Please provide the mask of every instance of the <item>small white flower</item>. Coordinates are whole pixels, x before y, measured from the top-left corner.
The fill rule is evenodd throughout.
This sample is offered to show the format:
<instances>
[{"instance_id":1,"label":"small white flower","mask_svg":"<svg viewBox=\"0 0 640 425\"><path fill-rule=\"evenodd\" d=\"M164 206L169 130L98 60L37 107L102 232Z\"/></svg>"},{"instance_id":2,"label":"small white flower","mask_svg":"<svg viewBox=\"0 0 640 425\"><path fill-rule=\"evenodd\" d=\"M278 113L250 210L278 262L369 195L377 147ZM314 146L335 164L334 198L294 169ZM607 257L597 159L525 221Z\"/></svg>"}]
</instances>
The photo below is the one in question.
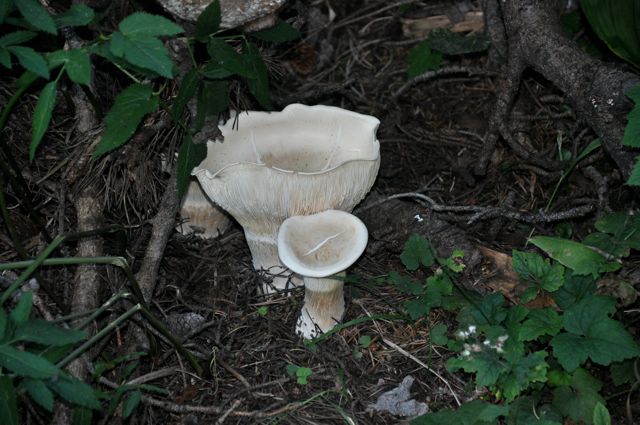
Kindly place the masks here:
<instances>
[{"instance_id":1,"label":"small white flower","mask_svg":"<svg viewBox=\"0 0 640 425\"><path fill-rule=\"evenodd\" d=\"M509 337L509 335L502 335L498 337L498 341L501 342L501 343L506 341Z\"/></svg>"},{"instance_id":2,"label":"small white flower","mask_svg":"<svg viewBox=\"0 0 640 425\"><path fill-rule=\"evenodd\" d=\"M471 334L475 333L477 328L476 327L475 325L470 325L468 328L468 332Z\"/></svg>"},{"instance_id":3,"label":"small white flower","mask_svg":"<svg viewBox=\"0 0 640 425\"><path fill-rule=\"evenodd\" d=\"M467 357L471 354L469 350L463 350L461 353L461 354L463 357Z\"/></svg>"},{"instance_id":4,"label":"small white flower","mask_svg":"<svg viewBox=\"0 0 640 425\"><path fill-rule=\"evenodd\" d=\"M490 341L489 340L485 340L484 342L483 340L483 344L486 346L489 346L490 345Z\"/></svg>"}]
</instances>

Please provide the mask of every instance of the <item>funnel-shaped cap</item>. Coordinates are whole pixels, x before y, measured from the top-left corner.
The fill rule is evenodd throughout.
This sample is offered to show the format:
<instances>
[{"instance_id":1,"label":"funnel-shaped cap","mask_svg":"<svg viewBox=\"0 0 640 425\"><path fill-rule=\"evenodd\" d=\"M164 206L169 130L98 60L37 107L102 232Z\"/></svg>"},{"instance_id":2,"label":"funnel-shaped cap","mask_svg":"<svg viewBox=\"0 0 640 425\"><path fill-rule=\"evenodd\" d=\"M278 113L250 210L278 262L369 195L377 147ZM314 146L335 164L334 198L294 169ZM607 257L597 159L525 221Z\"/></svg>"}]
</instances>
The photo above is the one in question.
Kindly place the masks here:
<instances>
[{"instance_id":1,"label":"funnel-shaped cap","mask_svg":"<svg viewBox=\"0 0 640 425\"><path fill-rule=\"evenodd\" d=\"M283 264L293 271L303 276L320 278L329 276L343 271L353 264L363 252L367 244L368 238L367 228L361 220L349 213L337 210L329 210L306 216L294 216L287 219L281 225L278 235L278 250L280 258Z\"/></svg>"}]
</instances>

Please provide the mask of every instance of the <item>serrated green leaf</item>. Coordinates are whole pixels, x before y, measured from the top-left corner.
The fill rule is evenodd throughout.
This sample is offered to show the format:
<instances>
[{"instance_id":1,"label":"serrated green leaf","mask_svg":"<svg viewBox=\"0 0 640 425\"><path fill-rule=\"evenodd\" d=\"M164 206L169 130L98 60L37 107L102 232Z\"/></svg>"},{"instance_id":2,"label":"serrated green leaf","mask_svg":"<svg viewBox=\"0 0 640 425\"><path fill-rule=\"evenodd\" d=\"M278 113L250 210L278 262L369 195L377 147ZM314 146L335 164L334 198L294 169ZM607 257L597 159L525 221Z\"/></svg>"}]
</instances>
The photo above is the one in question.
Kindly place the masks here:
<instances>
[{"instance_id":1,"label":"serrated green leaf","mask_svg":"<svg viewBox=\"0 0 640 425\"><path fill-rule=\"evenodd\" d=\"M13 2L22 15L29 24L39 29L52 34L56 34L57 32L55 23L53 19L46 10L37 0L18 0Z\"/></svg>"},{"instance_id":2,"label":"serrated green leaf","mask_svg":"<svg viewBox=\"0 0 640 425\"><path fill-rule=\"evenodd\" d=\"M178 195L183 196L188 188L193 168L199 164L207 156L207 148L205 144L195 144L189 135L186 133L182 145L179 150L177 162L177 181Z\"/></svg>"},{"instance_id":3,"label":"serrated green leaf","mask_svg":"<svg viewBox=\"0 0 640 425\"><path fill-rule=\"evenodd\" d=\"M200 83L200 80L197 69L192 69L187 72L183 78L172 108L172 116L177 122L181 118L185 108L190 99L195 95Z\"/></svg>"},{"instance_id":4,"label":"serrated green leaf","mask_svg":"<svg viewBox=\"0 0 640 425\"><path fill-rule=\"evenodd\" d=\"M600 273L606 271L613 271L620 268L620 263L610 262L597 252L580 243L564 239L552 237L539 236L531 239L529 241L544 251L551 257L565 266L573 270L576 275L589 275L596 276Z\"/></svg>"},{"instance_id":5,"label":"serrated green leaf","mask_svg":"<svg viewBox=\"0 0 640 425\"><path fill-rule=\"evenodd\" d=\"M18 350L8 345L0 345L0 365L22 377L39 378L50 378L61 372L60 370L48 361L40 357L28 352Z\"/></svg>"},{"instance_id":6,"label":"serrated green leaf","mask_svg":"<svg viewBox=\"0 0 640 425\"><path fill-rule=\"evenodd\" d=\"M500 377L499 386L503 390L503 394L507 403L511 402L519 396L521 392L527 389L535 382L545 382L547 370L549 366L545 361L547 354L544 350L529 354L525 357L517 353L509 362L509 369Z\"/></svg>"},{"instance_id":7,"label":"serrated green leaf","mask_svg":"<svg viewBox=\"0 0 640 425\"><path fill-rule=\"evenodd\" d=\"M9 69L13 68L12 67L11 58L10 54L8 50L4 48L0 48L0 64Z\"/></svg>"},{"instance_id":8,"label":"serrated green leaf","mask_svg":"<svg viewBox=\"0 0 640 425\"><path fill-rule=\"evenodd\" d=\"M618 244L626 245L633 249L640 250L640 214L633 211L626 211L609 214L596 222L595 227L601 232L611 234Z\"/></svg>"},{"instance_id":9,"label":"serrated green leaf","mask_svg":"<svg viewBox=\"0 0 640 425\"><path fill-rule=\"evenodd\" d=\"M72 329L65 329L54 325L42 319L31 319L17 328L14 337L19 340L33 342L50 346L62 346L80 341L86 337L86 332Z\"/></svg>"},{"instance_id":10,"label":"serrated green leaf","mask_svg":"<svg viewBox=\"0 0 640 425\"><path fill-rule=\"evenodd\" d=\"M130 416L139 404L140 403L142 394L138 389L134 391L130 392L129 396L124 400L123 404L122 418L126 419Z\"/></svg>"},{"instance_id":11,"label":"serrated green leaf","mask_svg":"<svg viewBox=\"0 0 640 425\"><path fill-rule=\"evenodd\" d=\"M57 88L56 81L52 81L45 85L45 86L41 92L33 115L31 142L29 148L29 158L31 162L34 159L36 151L49 125L56 100L56 92Z\"/></svg>"},{"instance_id":12,"label":"serrated green leaf","mask_svg":"<svg viewBox=\"0 0 640 425\"><path fill-rule=\"evenodd\" d=\"M395 286L397 290L405 294L410 295L421 295L424 289L422 284L418 282L414 281L408 277L401 275L395 271L391 271L389 274L389 282Z\"/></svg>"},{"instance_id":13,"label":"serrated green leaf","mask_svg":"<svg viewBox=\"0 0 640 425\"><path fill-rule=\"evenodd\" d=\"M433 344L438 345L445 346L448 341L446 334L448 330L447 326L443 324L439 324L431 328L429 332L429 338Z\"/></svg>"},{"instance_id":14,"label":"serrated green leaf","mask_svg":"<svg viewBox=\"0 0 640 425\"><path fill-rule=\"evenodd\" d=\"M137 34L126 36L119 32L113 32L110 44L110 52L117 57L125 59L128 63L146 70L150 70L161 76L168 78L173 78L173 63L163 43L157 38L152 36Z\"/></svg>"},{"instance_id":15,"label":"serrated green leaf","mask_svg":"<svg viewBox=\"0 0 640 425\"><path fill-rule=\"evenodd\" d=\"M592 276L578 276L568 269L565 274L565 283L559 290L553 293L554 300L562 310L567 310L580 301L596 293L597 286L595 280Z\"/></svg>"},{"instance_id":16,"label":"serrated green leaf","mask_svg":"<svg viewBox=\"0 0 640 425\"><path fill-rule=\"evenodd\" d=\"M470 402L465 403L456 410L443 410L436 412L426 414L412 420L410 424L415 425L487 425L497 423L497 418L508 415L508 407L506 406L492 404L479 400L474 400Z\"/></svg>"},{"instance_id":17,"label":"serrated green leaf","mask_svg":"<svg viewBox=\"0 0 640 425\"><path fill-rule=\"evenodd\" d=\"M19 62L24 68L48 80L50 75L45 58L30 47L19 46L8 46L7 49L8 50L15 55Z\"/></svg>"},{"instance_id":18,"label":"serrated green leaf","mask_svg":"<svg viewBox=\"0 0 640 425\"><path fill-rule=\"evenodd\" d=\"M535 299L538 295L540 291L540 289L536 286L529 286L520 296L520 302L525 304Z\"/></svg>"},{"instance_id":19,"label":"serrated green leaf","mask_svg":"<svg viewBox=\"0 0 640 425\"><path fill-rule=\"evenodd\" d=\"M222 39L214 37L209 39L207 46L207 50L211 58L213 63L234 74L247 78L253 78L257 77L253 73L253 69L248 69L244 57Z\"/></svg>"},{"instance_id":20,"label":"serrated green leaf","mask_svg":"<svg viewBox=\"0 0 640 425\"><path fill-rule=\"evenodd\" d=\"M359 338L358 342L361 348L365 348L364 349L368 348L372 341L372 340L371 336L367 335L364 335Z\"/></svg>"},{"instance_id":21,"label":"serrated green leaf","mask_svg":"<svg viewBox=\"0 0 640 425\"><path fill-rule=\"evenodd\" d=\"M425 299L422 297L418 299L405 301L403 304L405 309L413 321L428 315L432 307L427 303Z\"/></svg>"},{"instance_id":22,"label":"serrated green leaf","mask_svg":"<svg viewBox=\"0 0 640 425\"><path fill-rule=\"evenodd\" d=\"M68 401L74 404L92 409L98 410L102 407L92 387L85 383L75 378L65 375L61 375L59 379L47 381L47 386L63 398Z\"/></svg>"},{"instance_id":23,"label":"serrated green leaf","mask_svg":"<svg viewBox=\"0 0 640 425\"><path fill-rule=\"evenodd\" d=\"M640 85L632 88L625 93L629 98L633 100L635 104L634 106L627 116L627 125L625 129L622 141L623 145L631 147L640 147Z\"/></svg>"},{"instance_id":24,"label":"serrated green leaf","mask_svg":"<svg viewBox=\"0 0 640 425\"><path fill-rule=\"evenodd\" d=\"M234 74L230 71L222 67L218 63L210 62L201 68L200 73L205 77L211 79L220 79L228 77Z\"/></svg>"},{"instance_id":25,"label":"serrated green leaf","mask_svg":"<svg viewBox=\"0 0 640 425\"><path fill-rule=\"evenodd\" d=\"M581 421L587 424L592 425L594 407L598 402L605 403L604 399L599 394L602 384L583 369L577 369L573 375L570 387L558 387L553 392L553 406L562 414L569 417L575 421Z\"/></svg>"},{"instance_id":26,"label":"serrated green leaf","mask_svg":"<svg viewBox=\"0 0 640 425\"><path fill-rule=\"evenodd\" d=\"M606 296L589 296L574 305L564 313L563 321L563 325L565 329L572 333L584 336L595 323L608 319L616 310L616 304L613 298Z\"/></svg>"},{"instance_id":27,"label":"serrated green leaf","mask_svg":"<svg viewBox=\"0 0 640 425\"><path fill-rule=\"evenodd\" d=\"M630 186L640 186L640 156L639 156L635 158L635 163L631 171L630 175L628 179L625 183L626 184Z\"/></svg>"},{"instance_id":28,"label":"serrated green leaf","mask_svg":"<svg viewBox=\"0 0 640 425\"><path fill-rule=\"evenodd\" d=\"M91 409L84 407L75 407L72 412L72 425L91 425L93 422L93 412Z\"/></svg>"},{"instance_id":29,"label":"serrated green leaf","mask_svg":"<svg viewBox=\"0 0 640 425\"><path fill-rule=\"evenodd\" d=\"M295 376L296 372L299 367L299 366L292 364L287 364L286 369L287 374L290 376Z\"/></svg>"},{"instance_id":30,"label":"serrated green leaf","mask_svg":"<svg viewBox=\"0 0 640 425\"><path fill-rule=\"evenodd\" d=\"M219 28L221 20L221 12L220 5L218 0L215 0L210 3L198 17L196 23L195 33L194 34L196 39L201 42L206 42L209 35L215 33Z\"/></svg>"},{"instance_id":31,"label":"serrated green leaf","mask_svg":"<svg viewBox=\"0 0 640 425\"><path fill-rule=\"evenodd\" d=\"M308 384L308 378L313 374L312 369L311 369L307 367L298 367L296 370L295 374L297 379L297 383L301 385L305 385Z\"/></svg>"},{"instance_id":32,"label":"serrated green leaf","mask_svg":"<svg viewBox=\"0 0 640 425\"><path fill-rule=\"evenodd\" d=\"M128 16L120 22L118 28L126 37L151 36L170 36L182 33L184 30L181 26L159 15L154 15L144 12L137 12Z\"/></svg>"},{"instance_id":33,"label":"serrated green leaf","mask_svg":"<svg viewBox=\"0 0 640 425\"><path fill-rule=\"evenodd\" d=\"M246 80L249 90L263 108L267 110L271 110L272 106L270 98L268 70L256 45L252 43L247 43L246 50L244 57L245 66L253 76L247 77Z\"/></svg>"},{"instance_id":34,"label":"serrated green leaf","mask_svg":"<svg viewBox=\"0 0 640 425\"><path fill-rule=\"evenodd\" d=\"M432 51L429 45L429 40L425 40L410 50L406 58L406 62L409 64L408 73L409 78L415 77L428 71L434 70L439 68L442 61L442 57L441 53Z\"/></svg>"},{"instance_id":35,"label":"serrated green leaf","mask_svg":"<svg viewBox=\"0 0 640 425\"><path fill-rule=\"evenodd\" d=\"M12 45L20 44L31 40L37 36L37 33L30 31L15 31L0 37L0 47L6 47Z\"/></svg>"},{"instance_id":36,"label":"serrated green leaf","mask_svg":"<svg viewBox=\"0 0 640 425\"><path fill-rule=\"evenodd\" d=\"M602 402L598 402L595 406L593 412L593 425L611 425L611 418L609 412Z\"/></svg>"},{"instance_id":37,"label":"serrated green leaf","mask_svg":"<svg viewBox=\"0 0 640 425\"><path fill-rule=\"evenodd\" d=\"M482 34L476 35L463 35L452 31L448 29L435 29L429 32L428 43L430 48L447 55L460 55L485 51L490 47L490 39L486 36Z\"/></svg>"},{"instance_id":38,"label":"serrated green leaf","mask_svg":"<svg viewBox=\"0 0 640 425\"><path fill-rule=\"evenodd\" d=\"M534 397L522 396L509 405L509 415L506 422L507 425L563 425L563 418L549 405L540 405L538 401Z\"/></svg>"},{"instance_id":39,"label":"serrated green leaf","mask_svg":"<svg viewBox=\"0 0 640 425\"><path fill-rule=\"evenodd\" d=\"M19 326L24 323L28 320L31 312L32 306L32 301L33 293L29 291L22 294L17 304L10 314L10 317L13 323L17 326Z\"/></svg>"},{"instance_id":40,"label":"serrated green leaf","mask_svg":"<svg viewBox=\"0 0 640 425\"><path fill-rule=\"evenodd\" d=\"M68 59L65 70L70 79L75 83L87 85L90 83L91 73L91 64L90 59L87 53L80 49L72 49L67 51Z\"/></svg>"},{"instance_id":41,"label":"serrated green leaf","mask_svg":"<svg viewBox=\"0 0 640 425\"><path fill-rule=\"evenodd\" d=\"M27 378L22 380L20 384L20 388L27 392L31 398L33 400L48 411L51 412L53 411L53 407L54 399L52 392L47 387L42 380L35 379L31 379Z\"/></svg>"},{"instance_id":42,"label":"serrated green leaf","mask_svg":"<svg viewBox=\"0 0 640 425\"><path fill-rule=\"evenodd\" d=\"M13 1L11 0L0 0L0 24L4 22L7 15L11 9L13 5Z\"/></svg>"},{"instance_id":43,"label":"serrated green leaf","mask_svg":"<svg viewBox=\"0 0 640 425\"><path fill-rule=\"evenodd\" d=\"M488 326L497 325L503 322L507 316L508 312L504 305L504 298L502 294L498 293L494 293L483 297L477 302L466 307L461 310L458 319L463 326L471 325L482 326Z\"/></svg>"},{"instance_id":44,"label":"serrated green leaf","mask_svg":"<svg viewBox=\"0 0 640 425\"><path fill-rule=\"evenodd\" d=\"M513 268L522 279L535 285L540 288L549 292L553 292L560 288L564 282L564 267L558 264L551 265L548 259L543 259L539 254L524 252L513 250L512 255L512 260Z\"/></svg>"},{"instance_id":45,"label":"serrated green leaf","mask_svg":"<svg viewBox=\"0 0 640 425\"><path fill-rule=\"evenodd\" d=\"M3 424L10 425L19 425L17 409L16 391L10 378L5 375L0 375L0 417L3 421Z\"/></svg>"},{"instance_id":46,"label":"serrated green leaf","mask_svg":"<svg viewBox=\"0 0 640 425\"><path fill-rule=\"evenodd\" d=\"M159 102L158 96L153 93L151 86L136 83L129 86L118 95L113 106L106 117L106 127L101 140L93 156L94 158L111 151L119 147L123 144L132 136L143 117L147 114L157 110Z\"/></svg>"},{"instance_id":47,"label":"serrated green leaf","mask_svg":"<svg viewBox=\"0 0 640 425\"><path fill-rule=\"evenodd\" d=\"M412 270L417 270L420 265L427 267L432 266L435 260L432 252L431 245L426 239L416 234L414 234L408 239L400 256L401 261L407 270L414 271Z\"/></svg>"},{"instance_id":48,"label":"serrated green leaf","mask_svg":"<svg viewBox=\"0 0 640 425\"><path fill-rule=\"evenodd\" d=\"M523 323L519 333L519 339L522 341L532 341L543 335L547 335L554 336L562 329L563 319L557 312L549 308L544 308L542 309L534 310L529 313L526 320Z\"/></svg>"},{"instance_id":49,"label":"serrated green leaf","mask_svg":"<svg viewBox=\"0 0 640 425\"><path fill-rule=\"evenodd\" d=\"M58 28L67 27L85 26L92 22L95 16L93 9L83 4L72 4L70 8L64 12L53 17L54 21Z\"/></svg>"},{"instance_id":50,"label":"serrated green leaf","mask_svg":"<svg viewBox=\"0 0 640 425\"><path fill-rule=\"evenodd\" d=\"M250 36L266 41L275 42L277 43L291 41L301 38L300 32L288 23L284 21L278 21L275 26L255 32L249 33Z\"/></svg>"}]
</instances>

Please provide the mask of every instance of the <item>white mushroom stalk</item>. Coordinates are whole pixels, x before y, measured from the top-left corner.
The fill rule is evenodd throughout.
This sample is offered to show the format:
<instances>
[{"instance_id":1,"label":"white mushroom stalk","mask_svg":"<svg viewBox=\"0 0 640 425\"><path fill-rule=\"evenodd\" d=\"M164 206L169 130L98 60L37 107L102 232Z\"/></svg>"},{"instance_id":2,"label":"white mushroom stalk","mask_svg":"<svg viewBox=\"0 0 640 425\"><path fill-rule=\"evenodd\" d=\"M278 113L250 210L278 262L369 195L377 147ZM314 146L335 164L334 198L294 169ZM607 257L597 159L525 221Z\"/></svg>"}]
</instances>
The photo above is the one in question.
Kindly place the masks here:
<instances>
[{"instance_id":1,"label":"white mushroom stalk","mask_svg":"<svg viewBox=\"0 0 640 425\"><path fill-rule=\"evenodd\" d=\"M286 219L281 226L278 235L278 248L281 262L294 272L303 276L305 288L305 301L296 326L296 332L306 338L310 339L331 329L342 320L345 309L343 291L345 270L359 258L367 245L368 235L367 229L361 220L347 212L334 210L328 210L323 212L306 216L296 216Z\"/></svg>"},{"instance_id":2,"label":"white mushroom stalk","mask_svg":"<svg viewBox=\"0 0 640 425\"><path fill-rule=\"evenodd\" d=\"M329 209L351 211L369 191L377 175L380 159L376 132L379 122L376 118L335 107L291 104L281 112L270 113L249 111L219 127L225 141L208 141L207 146L207 158L193 170L206 194L218 205L231 214L243 228L252 256L254 269L265 270L275 276L272 283L262 288L265 293L286 289L292 283L289 271L280 263L276 243L278 228L287 217L312 214Z\"/></svg>"},{"instance_id":3,"label":"white mushroom stalk","mask_svg":"<svg viewBox=\"0 0 640 425\"><path fill-rule=\"evenodd\" d=\"M230 218L210 201L203 192L198 182L194 180L190 182L186 193L181 202L180 216L183 221L178 225L177 230L184 235L193 234L206 238L212 238L217 237L223 233L230 227L231 223Z\"/></svg>"}]
</instances>

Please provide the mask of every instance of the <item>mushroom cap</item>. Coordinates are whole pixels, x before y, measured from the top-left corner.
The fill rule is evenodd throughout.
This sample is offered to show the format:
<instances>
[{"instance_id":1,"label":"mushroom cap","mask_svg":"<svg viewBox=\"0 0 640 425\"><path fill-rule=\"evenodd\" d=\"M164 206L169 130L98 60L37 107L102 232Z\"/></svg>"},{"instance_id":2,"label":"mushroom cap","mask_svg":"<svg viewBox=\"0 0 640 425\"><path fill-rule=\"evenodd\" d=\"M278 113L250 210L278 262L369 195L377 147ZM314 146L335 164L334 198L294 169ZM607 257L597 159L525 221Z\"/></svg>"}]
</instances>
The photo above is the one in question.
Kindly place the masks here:
<instances>
[{"instance_id":1,"label":"mushroom cap","mask_svg":"<svg viewBox=\"0 0 640 425\"><path fill-rule=\"evenodd\" d=\"M352 210L371 188L378 172L380 160L379 145L375 135L380 121L373 117L334 107L321 105L311 106L292 104L280 112L269 113L252 111L240 114L220 127L225 142L211 141L207 142L207 156L192 172L199 180L205 192L215 202L234 216L245 229L252 228L254 233L275 235L281 222L290 216L311 214L329 209Z\"/></svg>"},{"instance_id":2,"label":"mushroom cap","mask_svg":"<svg viewBox=\"0 0 640 425\"><path fill-rule=\"evenodd\" d=\"M294 216L287 219L283 222L279 230L277 239L279 256L283 264L293 271L303 276L319 278L330 276L343 271L353 264L363 253L368 241L368 230L361 220L347 212L335 210L328 210L316 214L305 216Z\"/></svg>"}]
</instances>

